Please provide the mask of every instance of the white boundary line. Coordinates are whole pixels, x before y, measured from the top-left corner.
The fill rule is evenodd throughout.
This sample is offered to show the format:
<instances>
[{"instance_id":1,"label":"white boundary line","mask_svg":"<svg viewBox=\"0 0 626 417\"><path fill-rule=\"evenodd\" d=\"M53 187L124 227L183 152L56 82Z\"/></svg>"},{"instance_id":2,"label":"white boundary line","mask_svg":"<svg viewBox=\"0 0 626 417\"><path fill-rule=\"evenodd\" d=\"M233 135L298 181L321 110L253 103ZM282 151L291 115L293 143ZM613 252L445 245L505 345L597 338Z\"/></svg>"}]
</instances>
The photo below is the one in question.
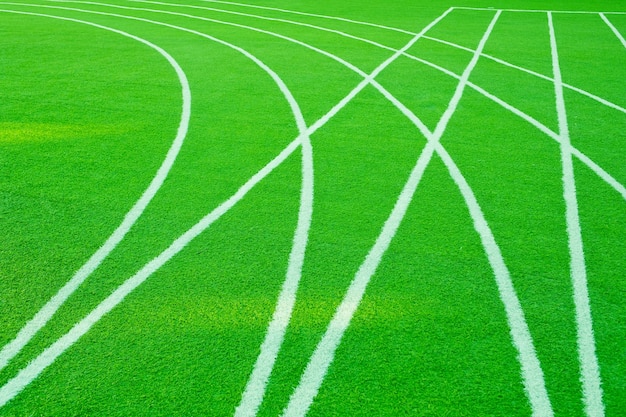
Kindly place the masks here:
<instances>
[{"instance_id":1,"label":"white boundary line","mask_svg":"<svg viewBox=\"0 0 626 417\"><path fill-rule=\"evenodd\" d=\"M620 106L584 90L563 82L564 87L569 89L594 100L606 106L614 109L626 114L626 108ZM554 83L554 79L552 78L528 69L524 68L487 54L483 54L482 57L489 59L500 64L526 73L547 81ZM472 53L474 52L474 50L451 42L432 37L425 37L424 38Z\"/></svg>"},{"instance_id":2,"label":"white boundary line","mask_svg":"<svg viewBox=\"0 0 626 417\"><path fill-rule=\"evenodd\" d=\"M601 13L599 14L602 19L613 32L620 41L625 48L626 48L626 40L614 25L606 18L605 14Z\"/></svg>"},{"instance_id":3,"label":"white boundary line","mask_svg":"<svg viewBox=\"0 0 626 417\"><path fill-rule=\"evenodd\" d=\"M583 11L561 10L550 10L528 9L502 9L503 12L533 13L542 13L565 14L597 14L601 12L594 11ZM456 7L454 8L464 10L487 11L493 11L494 9L490 8L468 7ZM614 12L603 12L601 13L611 14L622 15L626 14L626 12L616 11Z\"/></svg>"},{"instance_id":4,"label":"white boundary line","mask_svg":"<svg viewBox=\"0 0 626 417\"><path fill-rule=\"evenodd\" d=\"M280 38L303 46L324 55L341 63L359 74L363 75L362 71L351 64L335 56L310 45L289 37L261 29L225 21L188 14L148 8L133 8L102 3L90 3L131 10L138 10L182 16L256 31ZM529 122L558 142L561 140L560 136L535 119L482 89L471 82L467 84L476 91ZM577 149L573 148L574 155L584 163L613 188L626 200L626 188L589 158ZM398 50L364 38L358 37L346 33L317 26L288 20L280 19L281 22L308 27L319 30L331 32L348 38L364 42L393 52ZM223 11L227 13L267 20L279 20L257 15L190 5L169 3L149 0L128 0L133 2L216 11ZM483 53L481 57L492 60L500 64L529 74L553 83L554 79ZM574 86L563 84L567 88L586 96L604 105L626 114L626 109ZM404 52L403 56L429 66L459 80L460 76L444 68L415 56ZM472 53L476 50L425 35L421 37ZM420 130L423 132L428 130L422 122L418 121ZM49 1L85 3L80 1L64 0L47 0ZM378 83L373 80L372 85L378 89Z\"/></svg>"},{"instance_id":5,"label":"white boundary line","mask_svg":"<svg viewBox=\"0 0 626 417\"><path fill-rule=\"evenodd\" d=\"M552 14L548 11L548 20L554 77L555 94L559 125L559 133L563 140L561 144L561 155L563 170L563 190L566 209L566 218L570 257L570 266L576 314L577 334L577 340L579 355L581 378L583 389L583 398L587 415L591 417L604 416L604 406L602 400L602 395L600 371L596 355L586 271L582 235L578 207L569 132L563 90L556 39L552 18Z\"/></svg>"},{"instance_id":6,"label":"white boundary line","mask_svg":"<svg viewBox=\"0 0 626 417\"><path fill-rule=\"evenodd\" d=\"M18 333L14 339L4 346L0 352L0 370L6 367L9 363L51 318L69 297L91 274L115 248L132 227L161 187L176 159L186 136L188 129L191 110L191 93L188 81L184 72L177 62L164 50L146 40L119 30L92 23L80 21L82 23L119 34L142 43L155 50L165 58L174 69L181 85L182 93L182 110L181 119L176 136L155 176L139 199L125 216L122 222L106 241L74 275L36 314ZM58 18L64 20L78 22L77 20L68 18ZM15 13L21 13L16 11L2 10L2 12ZM37 15L32 13L25 12L21 14ZM1 3L7 5L12 3Z\"/></svg>"},{"instance_id":7,"label":"white boundary line","mask_svg":"<svg viewBox=\"0 0 626 417\"><path fill-rule=\"evenodd\" d=\"M119 287L87 316L56 342L41 353L36 359L0 388L0 408L12 399L58 357L81 337L98 321L172 257L183 249L186 245L235 204L257 183L266 176L300 145L302 145L303 159L303 185L301 193L301 205L294 244L290 258L289 270L293 273L301 266L304 255L312 211L313 193L313 168L312 149L309 137L313 130L307 129L304 119L297 103L283 81L266 65L243 49L213 37L183 28L178 29L197 34L236 50L252 60L272 77L289 103L297 123L300 134L280 155L253 177L232 197L212 212L179 238L167 249ZM56 16L28 12L6 11L11 13L41 16L87 24L102 28L106 27L89 22ZM96 14L120 17L152 23L175 28L175 26L139 18L96 12L92 12ZM18 4L20 5L67 10L71 9L63 7Z\"/></svg>"},{"instance_id":8,"label":"white boundary line","mask_svg":"<svg viewBox=\"0 0 626 417\"><path fill-rule=\"evenodd\" d=\"M439 142L451 117L454 113L459 102L470 74L479 59L482 50L500 14L498 10L481 41L477 51L461 77L453 98L433 133L427 137L428 144L421 154L391 213L374 245L351 283L343 300L337 309L324 335L318 344L305 370L282 415L286 417L305 416L315 397L334 358L335 353L364 295L369 282L391 242L406 212L424 172L429 163L436 148L443 149ZM552 410L543 379L543 375L519 303L511 284L510 288L514 302L504 299L512 335L522 363L522 375L534 415L548 416L552 415ZM485 246L497 252L496 254L487 250L490 261L501 258L494 240L493 245ZM488 234L489 228L486 222L476 226L482 237ZM522 318L522 322L510 319L512 311L515 318ZM502 262L503 271L509 274ZM466 191L472 192L467 185ZM459 170L458 177L463 178ZM444 157L448 154L443 150ZM520 327L526 330L520 332ZM505 284L511 283L509 279ZM452 162L450 157L447 162Z\"/></svg>"}]
</instances>

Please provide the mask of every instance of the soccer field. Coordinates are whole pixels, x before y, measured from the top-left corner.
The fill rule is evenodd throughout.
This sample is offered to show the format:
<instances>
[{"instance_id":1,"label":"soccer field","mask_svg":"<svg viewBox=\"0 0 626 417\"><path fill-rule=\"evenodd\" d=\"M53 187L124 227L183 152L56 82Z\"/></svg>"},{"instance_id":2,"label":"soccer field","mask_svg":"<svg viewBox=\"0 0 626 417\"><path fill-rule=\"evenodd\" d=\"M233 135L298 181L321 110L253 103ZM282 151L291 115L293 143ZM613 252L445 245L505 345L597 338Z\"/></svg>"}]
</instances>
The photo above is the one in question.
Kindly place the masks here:
<instances>
[{"instance_id":1,"label":"soccer field","mask_svg":"<svg viewBox=\"0 0 626 417\"><path fill-rule=\"evenodd\" d=\"M241 2L209 0L0 1L0 416L626 416L626 3L621 1L421 0L245 0Z\"/></svg>"}]
</instances>

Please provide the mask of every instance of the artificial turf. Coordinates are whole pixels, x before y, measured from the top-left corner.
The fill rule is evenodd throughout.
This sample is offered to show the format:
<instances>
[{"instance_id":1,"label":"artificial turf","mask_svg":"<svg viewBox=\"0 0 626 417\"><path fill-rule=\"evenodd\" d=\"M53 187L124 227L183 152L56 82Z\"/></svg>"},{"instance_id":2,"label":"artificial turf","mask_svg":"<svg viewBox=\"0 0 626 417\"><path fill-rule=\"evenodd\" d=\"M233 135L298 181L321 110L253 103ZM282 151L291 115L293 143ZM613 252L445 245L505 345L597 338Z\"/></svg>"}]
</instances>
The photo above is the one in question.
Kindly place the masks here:
<instances>
[{"instance_id":1,"label":"artificial turf","mask_svg":"<svg viewBox=\"0 0 626 417\"><path fill-rule=\"evenodd\" d=\"M322 118L363 79L357 72L309 48L250 28L273 32L314 46L370 73L450 7L457 7L375 78L432 132L451 101L459 78L467 66L496 11L504 8L468 81L535 119L548 130L559 133L547 13L507 9L552 10L571 144L624 186L626 182L626 47L597 13L557 13L561 11L603 12L615 29L626 37L626 5L607 0L579 1L330 1L250 0L247 4L310 13L318 16L218 2L172 0L170 4L113 0L96 4L38 1L0 2L0 347L10 342L18 332L107 239L152 180L177 132L181 119L181 85L173 68L157 50L126 36L84 22L105 26L146 40L170 54L184 71L191 89L191 114L184 144L162 187L123 240L0 374L2 386L145 265L229 197L299 135L292 111L270 75L239 51L191 31L201 32L248 51L277 73L294 96L309 127ZM220 218L162 266L20 392L0 407L0 416L232 415L238 406L267 331L286 273L301 203L302 159L299 148ZM493 271L465 200L440 155L434 154L396 234L370 282L310 408L308 415L525 416L533 411L523 384L519 358ZM468 85L440 140L474 193L506 263L539 359L552 409L557 416L584 415L559 142ZM311 136L314 169L313 214L295 306L257 415L281 415L354 276L376 240L428 139L372 85L367 86ZM575 157L574 169L593 326L606 416L620 416L626 407L626 197ZM571 89L570 85L612 103L613 108ZM355 19L388 27L356 24Z\"/></svg>"}]
</instances>

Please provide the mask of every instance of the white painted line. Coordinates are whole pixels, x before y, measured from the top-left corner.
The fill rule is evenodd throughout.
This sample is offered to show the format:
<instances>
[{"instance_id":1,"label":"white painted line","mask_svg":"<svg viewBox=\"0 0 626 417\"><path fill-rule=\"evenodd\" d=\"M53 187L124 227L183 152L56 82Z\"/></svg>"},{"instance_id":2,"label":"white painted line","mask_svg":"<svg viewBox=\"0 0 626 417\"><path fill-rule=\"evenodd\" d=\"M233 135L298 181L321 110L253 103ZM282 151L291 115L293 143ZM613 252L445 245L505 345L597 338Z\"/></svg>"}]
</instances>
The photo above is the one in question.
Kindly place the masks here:
<instances>
[{"instance_id":1,"label":"white painted line","mask_svg":"<svg viewBox=\"0 0 626 417\"><path fill-rule=\"evenodd\" d=\"M606 18L605 14L601 13L600 12L600 16L602 19L612 31L620 41L625 48L626 48L626 40L613 24Z\"/></svg>"},{"instance_id":2,"label":"white painted line","mask_svg":"<svg viewBox=\"0 0 626 417\"><path fill-rule=\"evenodd\" d=\"M626 108L620 106L593 94L581 89L566 83L562 83L564 87L597 101L604 105L612 108L626 114ZM505 66L524 72L552 83L554 82L553 78L544 75L528 69L515 65L503 60L487 54L482 54L482 57L486 58ZM472 53L475 51L472 49L447 41L432 37L426 36L424 38Z\"/></svg>"},{"instance_id":3,"label":"white painted line","mask_svg":"<svg viewBox=\"0 0 626 417\"><path fill-rule=\"evenodd\" d=\"M595 345L584 255L583 243L580 222L569 133L556 38L553 22L552 14L548 12L548 20L554 77L555 93L560 135L562 138L561 151L563 171L563 181L567 228L570 257L570 265L576 313L577 337L584 405L587 415L591 417L604 416L600 371L595 349Z\"/></svg>"},{"instance_id":4,"label":"white painted line","mask_svg":"<svg viewBox=\"0 0 626 417\"><path fill-rule=\"evenodd\" d=\"M285 84L270 68L246 51L231 44L198 32L186 30L235 49L253 61L272 77L289 103L295 118L300 134L297 140L292 142L279 156L261 171L265 175L259 176L259 173L241 188L238 193L207 216L200 222L201 228L197 225L178 239L165 251L123 284L91 313L64 336L46 350L0 390L0 407L16 395L70 346L89 330L100 318L118 304L131 292L187 244L236 203L256 184L296 149L298 145L302 145L303 153L303 183L300 213L289 266L290 275L299 277L304 255L312 213L313 191L313 166L312 149L307 128L300 108ZM102 27L85 21L57 17L49 15L21 12L12 13L28 14L62 19ZM132 18L152 23L158 23L144 19ZM52 6L42 6L57 9L68 9ZM98 12L102 15L114 15Z\"/></svg>"},{"instance_id":5,"label":"white painted line","mask_svg":"<svg viewBox=\"0 0 626 417\"><path fill-rule=\"evenodd\" d=\"M289 37L268 31L244 25L182 13L178 13L161 10L134 8L110 5L110 7L116 7L134 10L140 10L181 16L243 28L274 36L300 45L336 60L356 72L363 76L363 72L344 60L310 45ZM470 87L521 117L558 142L560 137L538 121L480 88L469 81ZM586 164L606 182L626 199L626 188L596 164L578 150L573 154ZM288 20L280 19L281 22L309 27L315 29L327 31L352 39L367 43L394 52L398 50L364 38L354 36L346 33L321 27ZM581 89L567 84L562 85L578 93L586 96L604 105L626 114L626 109ZM553 79L549 77L513 64L484 53L480 55L503 65L529 74L553 83ZM405 52L403 56L429 66L459 80L459 76L444 68ZM218 9L145 0L129 0L136 2L199 9L224 11ZM476 50L447 41L425 35L421 37L472 53ZM248 17L270 20L278 20L256 15L236 12L235 14ZM418 127L423 133L429 129L418 119ZM372 81L372 85L385 94L376 81ZM408 112L398 107L406 116ZM54 1L64 1L62 0L50 0Z\"/></svg>"},{"instance_id":6,"label":"white painted line","mask_svg":"<svg viewBox=\"0 0 626 417\"><path fill-rule=\"evenodd\" d=\"M598 14L598 11L586 11L564 10L550 10L528 9L502 9L503 12L508 12L531 13L544 13L563 14ZM463 10L486 11L492 11L495 10L491 8L469 7L454 7L457 9ZM617 12L603 12L609 14L626 14L626 12L615 11Z\"/></svg>"},{"instance_id":7,"label":"white painted line","mask_svg":"<svg viewBox=\"0 0 626 417\"><path fill-rule=\"evenodd\" d=\"M351 283L345 296L311 358L283 413L284 417L305 416L319 390L343 336L349 325L365 293L368 284L397 231L435 149L439 150L445 156L447 154L439 142L451 117L454 113L473 69L500 14L499 10L491 22L480 43L477 51L462 76L452 99L433 133L427 136L428 143L419 157L415 166L379 236ZM501 280L510 286L506 295L502 297L507 309L512 335L522 363L522 375L534 415L552 415L552 409L545 388L543 376L522 311L509 278ZM461 187L464 196L473 194L459 171L450 171L462 180L456 183ZM485 246L491 262L500 252L494 239L491 246ZM476 228L482 236L491 236L487 221ZM508 278L508 272L502 261L502 266ZM452 159L447 158L448 164L454 165ZM511 308L510 296L516 305ZM479 208L477 202L470 209ZM512 310L515 320L510 320ZM519 332L522 327L526 332ZM493 253L494 246L497 253ZM498 274L498 269L493 270Z\"/></svg>"},{"instance_id":8,"label":"white painted line","mask_svg":"<svg viewBox=\"0 0 626 417\"><path fill-rule=\"evenodd\" d=\"M6 367L9 363L51 318L71 295L91 274L113 250L129 231L158 191L163 183L175 161L181 148L188 130L189 121L191 110L191 94L189 84L184 72L177 62L166 51L146 40L122 31L93 23L75 20L70 18L56 17L57 19L81 23L116 33L144 44L153 49L163 56L175 70L182 89L182 107L181 118L176 136L155 176L139 199L125 216L122 222L106 241L74 275L36 314L18 333L14 339L4 346L0 352L0 370ZM36 15L39 14L32 13L3 10L1 12Z\"/></svg>"},{"instance_id":9,"label":"white painted line","mask_svg":"<svg viewBox=\"0 0 626 417\"><path fill-rule=\"evenodd\" d=\"M279 19L251 14L219 9L189 5L178 4L147 0L128 0L133 2L162 5L214 11L264 20L274 21L301 26L336 34L348 38L370 44L379 48L395 52L397 49L379 43L368 39L352 35L348 33L319 26L285 19ZM168 12L163 10L132 8L98 3L98 4L125 9L149 11L153 12L177 15L245 28L298 42L294 40L281 35L248 26L192 15L181 13ZM482 54L481 56L508 67L521 71L550 82L554 82L552 78L536 72L510 63L501 59L492 56L488 54ZM564 83L565 87L586 96L607 106L626 114L626 109L607 100L576 87ZM421 38L429 40L472 53L475 50L457 44L430 36L425 35ZM405 52L403 55L411 59L419 61L437 69L441 70L441 68L419 58ZM47 0L54 2L73 2L70 0ZM73 1L76 3L82 3L79 1ZM444 68L443 72L448 72Z\"/></svg>"},{"instance_id":10,"label":"white painted line","mask_svg":"<svg viewBox=\"0 0 626 417\"><path fill-rule=\"evenodd\" d=\"M371 40L359 37L337 30L315 25L284 19L273 18L257 15L232 11L228 10L197 6L182 4L167 3L158 1L144 0L128 0L132 2L152 4L195 9L213 11L221 13L249 17L262 20L280 22L313 29L335 34L348 38L367 43L376 47L394 52L398 49L389 47ZM209 21L215 21L214 19L204 18L192 15L178 14L189 17ZM133 9L136 10L141 10L172 14L172 13L161 10L149 9ZM66 2L68 0L49 0L54 1ZM223 24L229 24L227 23L222 21ZM230 24L234 26L236 24Z\"/></svg>"},{"instance_id":11,"label":"white painted line","mask_svg":"<svg viewBox=\"0 0 626 417\"><path fill-rule=\"evenodd\" d=\"M325 19L341 21L360 25L364 25L384 29L407 34L412 36L416 35L416 33L397 28L366 22L348 19L340 17L308 13L298 11L268 7L249 4L231 2L214 0L201 0L207 2L224 4L252 8L276 11L292 14L321 18Z\"/></svg>"}]
</instances>

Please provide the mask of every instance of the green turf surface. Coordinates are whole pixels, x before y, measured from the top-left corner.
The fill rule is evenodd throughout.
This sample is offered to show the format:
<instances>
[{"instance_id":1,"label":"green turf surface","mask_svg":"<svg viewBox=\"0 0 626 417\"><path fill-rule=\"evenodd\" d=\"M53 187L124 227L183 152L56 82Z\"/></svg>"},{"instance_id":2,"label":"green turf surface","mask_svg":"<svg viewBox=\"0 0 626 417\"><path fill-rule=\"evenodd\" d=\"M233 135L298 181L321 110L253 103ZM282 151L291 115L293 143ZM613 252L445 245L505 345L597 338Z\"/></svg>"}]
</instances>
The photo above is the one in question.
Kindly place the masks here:
<instances>
[{"instance_id":1,"label":"green turf surface","mask_svg":"<svg viewBox=\"0 0 626 417\"><path fill-rule=\"evenodd\" d=\"M191 92L189 127L181 149L162 186L123 239L56 312L0 370L0 416L111 416L234 415L249 382L286 276L297 225L302 217L303 156L299 147L210 226L178 251L48 365L36 368L38 356L211 211L224 202L300 135L291 107L270 74L239 51L201 35L211 36L248 52L277 74L296 100L308 127L315 124L360 83L369 74L451 7L455 8L374 78L404 107L404 115L372 85L367 85L311 135L313 171L312 217L292 314L258 407L258 416L282 415L351 283L377 239L428 139L406 116L413 112L432 133L443 116L497 9L503 8L440 140L473 193L501 253L532 340L548 397L548 409L538 409L527 390L511 319L476 219L440 150L436 150L338 345L307 414L313 416L522 416L553 412L556 416L623 415L626 405L626 144L626 47L612 29L626 38L626 5L607 0L589 1L330 1L249 0L245 4L173 0L170 5L116 0L93 3L36 1L0 2L0 348L5 347L110 236L152 181L179 130L183 101L180 77L162 53L137 39L146 40L171 56L183 70ZM572 276L557 105L548 14L537 10L552 11L570 141L577 153L572 157L584 261L601 390L601 410L585 408ZM38 369L21 389L9 390L22 369Z\"/></svg>"}]
</instances>

